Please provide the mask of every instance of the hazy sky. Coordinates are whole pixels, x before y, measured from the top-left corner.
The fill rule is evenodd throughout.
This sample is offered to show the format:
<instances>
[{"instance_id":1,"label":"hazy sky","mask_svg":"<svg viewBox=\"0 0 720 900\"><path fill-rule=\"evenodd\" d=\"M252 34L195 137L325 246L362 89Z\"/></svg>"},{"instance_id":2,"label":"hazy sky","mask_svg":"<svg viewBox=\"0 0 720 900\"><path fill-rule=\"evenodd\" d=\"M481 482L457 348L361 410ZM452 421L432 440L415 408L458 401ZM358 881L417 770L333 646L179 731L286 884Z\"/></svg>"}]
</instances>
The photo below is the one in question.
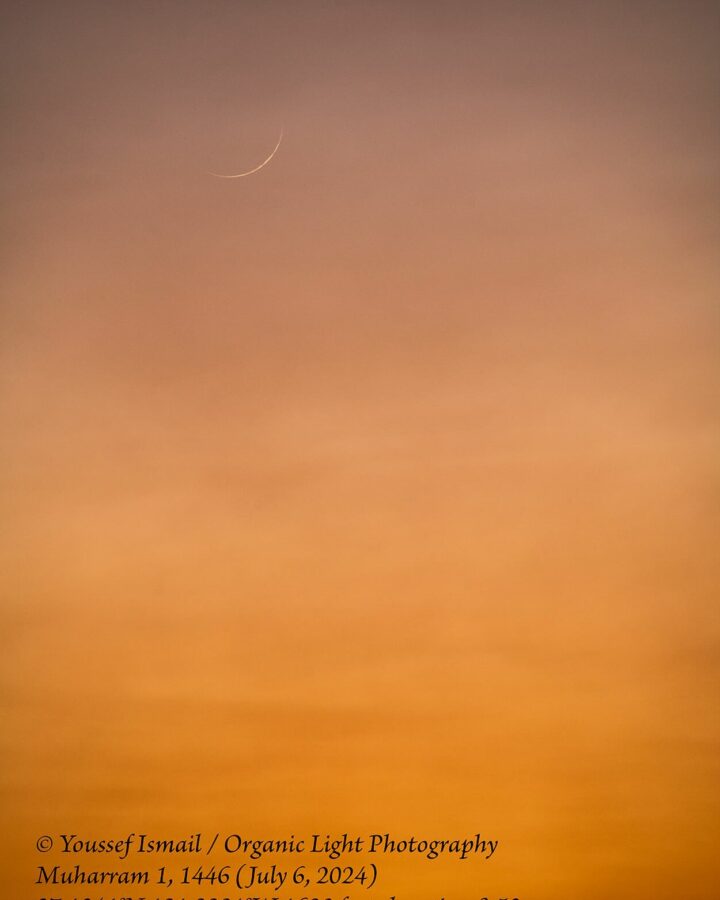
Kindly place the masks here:
<instances>
[{"instance_id":1,"label":"hazy sky","mask_svg":"<svg viewBox=\"0 0 720 900\"><path fill-rule=\"evenodd\" d=\"M483 831L502 840L496 857L480 869L412 864L387 884L419 900L474 900L478 889L540 900L706 897L718 878L718 390L718 10L711 3L238 2L15 2L2 5L2 256L0 464L4 533L0 550L3 733L0 814L12 837L2 845L11 896L30 900L35 836L69 828L102 836L145 828L180 833L220 827L279 835L295 830ZM227 182L207 174L251 169L268 155L283 128L284 140L271 164L252 177Z\"/></svg>"}]
</instances>

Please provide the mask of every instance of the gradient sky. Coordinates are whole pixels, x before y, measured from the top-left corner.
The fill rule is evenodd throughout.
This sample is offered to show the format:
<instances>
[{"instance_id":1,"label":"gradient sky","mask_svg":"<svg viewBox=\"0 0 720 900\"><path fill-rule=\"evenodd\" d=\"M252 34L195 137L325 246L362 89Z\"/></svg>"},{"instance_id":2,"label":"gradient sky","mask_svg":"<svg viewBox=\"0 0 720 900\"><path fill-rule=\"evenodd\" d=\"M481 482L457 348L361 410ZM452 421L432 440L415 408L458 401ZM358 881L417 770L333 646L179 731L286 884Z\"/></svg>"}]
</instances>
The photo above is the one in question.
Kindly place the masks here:
<instances>
[{"instance_id":1,"label":"gradient sky","mask_svg":"<svg viewBox=\"0 0 720 900\"><path fill-rule=\"evenodd\" d=\"M265 835L333 830L487 834L502 842L489 864L387 866L387 891L409 900L475 900L479 890L538 900L707 899L718 882L718 329L718 10L711 3L230 2L10 2L2 5L2 304L0 322L2 540L0 544L3 871L13 898L31 900L36 835L69 829L99 836L154 829L168 834L222 828ZM285 139L272 163L251 178L222 182L207 173L251 169L271 151L282 127Z\"/></svg>"}]
</instances>

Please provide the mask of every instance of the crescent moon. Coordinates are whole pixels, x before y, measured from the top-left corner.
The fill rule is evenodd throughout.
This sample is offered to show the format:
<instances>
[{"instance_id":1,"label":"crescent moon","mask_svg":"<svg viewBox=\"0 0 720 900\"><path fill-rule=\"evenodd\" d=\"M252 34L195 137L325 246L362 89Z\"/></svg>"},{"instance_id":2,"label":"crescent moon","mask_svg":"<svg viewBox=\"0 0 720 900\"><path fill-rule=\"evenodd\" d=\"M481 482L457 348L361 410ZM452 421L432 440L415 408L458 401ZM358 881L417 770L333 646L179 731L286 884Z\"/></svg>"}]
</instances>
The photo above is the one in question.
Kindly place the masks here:
<instances>
[{"instance_id":1,"label":"crescent moon","mask_svg":"<svg viewBox=\"0 0 720 900\"><path fill-rule=\"evenodd\" d=\"M247 171L236 174L220 174L212 172L210 174L215 177L227 179L233 179L245 177L254 174L262 169L272 160L280 146L283 138L283 129L281 129L279 138L275 146L272 151L265 160L255 167Z\"/></svg>"}]
</instances>

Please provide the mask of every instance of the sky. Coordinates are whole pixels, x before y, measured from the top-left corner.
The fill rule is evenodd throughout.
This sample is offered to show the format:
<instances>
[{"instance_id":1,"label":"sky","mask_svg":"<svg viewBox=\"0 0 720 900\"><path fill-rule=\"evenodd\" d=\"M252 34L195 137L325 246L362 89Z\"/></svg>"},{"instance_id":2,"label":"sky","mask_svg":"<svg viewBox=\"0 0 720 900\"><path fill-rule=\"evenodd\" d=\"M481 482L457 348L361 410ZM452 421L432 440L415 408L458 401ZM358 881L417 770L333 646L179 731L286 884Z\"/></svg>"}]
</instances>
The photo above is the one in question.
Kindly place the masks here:
<instances>
[{"instance_id":1,"label":"sky","mask_svg":"<svg viewBox=\"0 0 720 900\"><path fill-rule=\"evenodd\" d=\"M13 897L31 900L36 836L70 830L99 837L144 830L170 835L222 829L268 836L317 831L486 835L500 840L498 853L485 864L385 862L381 897L475 900L479 891L539 900L704 897L718 880L718 419L718 10L710 3L235 2L34 2L2 5L0 401L0 653L2 865ZM246 171L267 157L283 132L273 161L251 177L223 181L209 173Z\"/></svg>"}]
</instances>

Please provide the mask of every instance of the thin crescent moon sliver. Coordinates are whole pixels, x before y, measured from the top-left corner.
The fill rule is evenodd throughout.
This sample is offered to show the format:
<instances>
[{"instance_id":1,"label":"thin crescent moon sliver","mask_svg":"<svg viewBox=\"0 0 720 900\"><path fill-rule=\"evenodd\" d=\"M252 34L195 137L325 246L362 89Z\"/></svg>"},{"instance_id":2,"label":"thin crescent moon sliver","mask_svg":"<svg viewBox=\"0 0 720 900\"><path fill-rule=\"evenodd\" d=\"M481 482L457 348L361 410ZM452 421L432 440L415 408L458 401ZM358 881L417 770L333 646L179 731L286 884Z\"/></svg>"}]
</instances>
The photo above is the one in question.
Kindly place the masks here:
<instances>
[{"instance_id":1,"label":"thin crescent moon sliver","mask_svg":"<svg viewBox=\"0 0 720 900\"><path fill-rule=\"evenodd\" d=\"M275 146L272 151L265 160L255 167L247 171L236 174L220 174L212 172L210 174L215 177L226 179L234 179L246 177L255 173L256 173L262 169L272 160L280 146L283 138L283 129L281 129L279 138Z\"/></svg>"}]
</instances>

